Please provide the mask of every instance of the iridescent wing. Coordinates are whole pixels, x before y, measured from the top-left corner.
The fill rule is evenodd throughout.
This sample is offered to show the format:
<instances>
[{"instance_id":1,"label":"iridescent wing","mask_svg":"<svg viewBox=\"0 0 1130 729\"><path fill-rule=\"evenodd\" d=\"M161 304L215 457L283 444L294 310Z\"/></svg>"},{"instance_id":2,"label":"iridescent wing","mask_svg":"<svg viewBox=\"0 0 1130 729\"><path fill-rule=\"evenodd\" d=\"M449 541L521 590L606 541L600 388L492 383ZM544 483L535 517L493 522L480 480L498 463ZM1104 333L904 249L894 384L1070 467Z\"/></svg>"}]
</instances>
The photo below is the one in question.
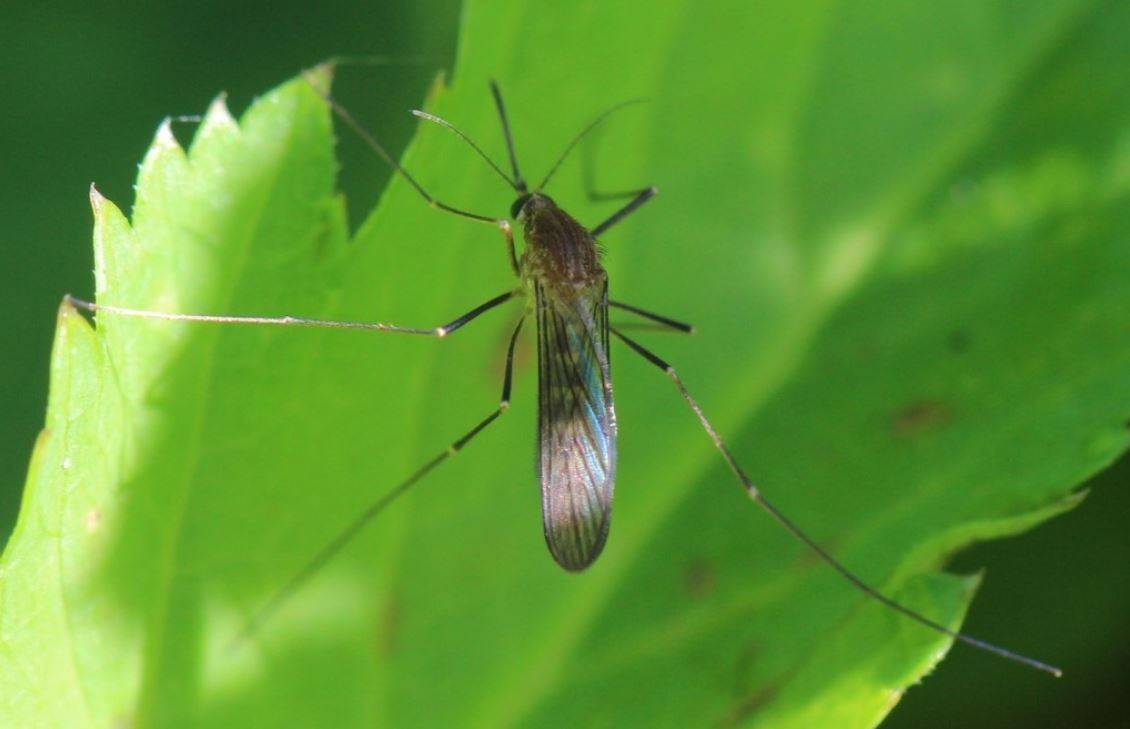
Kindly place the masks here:
<instances>
[{"instance_id":1,"label":"iridescent wing","mask_svg":"<svg viewBox=\"0 0 1130 729\"><path fill-rule=\"evenodd\" d=\"M616 427L608 352L607 287L603 281L588 292L580 292L565 299L537 283L539 390L539 453L544 535L554 559L566 570L577 571L584 569L598 557L607 538L614 484L616 452Z\"/></svg>"}]
</instances>

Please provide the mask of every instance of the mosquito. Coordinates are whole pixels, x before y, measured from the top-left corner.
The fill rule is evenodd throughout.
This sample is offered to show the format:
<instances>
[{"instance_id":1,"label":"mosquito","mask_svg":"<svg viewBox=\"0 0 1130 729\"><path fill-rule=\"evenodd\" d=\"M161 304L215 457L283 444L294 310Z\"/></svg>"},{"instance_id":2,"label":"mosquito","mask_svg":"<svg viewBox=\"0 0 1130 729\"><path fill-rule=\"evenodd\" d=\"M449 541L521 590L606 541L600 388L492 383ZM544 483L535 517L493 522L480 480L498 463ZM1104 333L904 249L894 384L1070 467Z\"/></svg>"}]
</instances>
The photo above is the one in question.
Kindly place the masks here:
<instances>
[{"instance_id":1,"label":"mosquito","mask_svg":"<svg viewBox=\"0 0 1130 729\"><path fill-rule=\"evenodd\" d=\"M551 556L565 571L582 572L598 558L607 542L616 472L617 430L610 362L610 337L614 337L669 378L749 498L861 593L926 628L1005 659L1060 677L1059 668L951 629L885 595L851 571L770 502L742 468L672 365L609 322L610 308L641 318L650 326L684 334L693 331L691 325L609 297L608 274L602 266L598 239L655 197L659 191L654 185L620 193L589 193L591 198L628 200L602 222L590 228L577 221L544 191L576 145L612 114L641 100L627 101L604 110L570 140L538 185L530 186L521 174L501 90L494 80L489 84L509 159L509 175L466 134L449 121L418 109L411 112L420 119L443 127L461 138L517 195L506 218L474 213L434 198L341 104L307 78L335 115L432 207L465 219L495 226L502 234L517 285L439 327L418 328L386 323L313 319L291 316L230 316L159 312L104 305L65 296L69 303L90 312L162 320L363 330L445 338L513 298L525 299L526 306L508 341L500 402L494 410L363 511L320 550L258 609L240 635L247 637L383 511L439 465L456 455L509 409L515 346L526 319L535 319L538 350L538 456L543 532ZM511 221L519 227L525 244L519 256Z\"/></svg>"}]
</instances>

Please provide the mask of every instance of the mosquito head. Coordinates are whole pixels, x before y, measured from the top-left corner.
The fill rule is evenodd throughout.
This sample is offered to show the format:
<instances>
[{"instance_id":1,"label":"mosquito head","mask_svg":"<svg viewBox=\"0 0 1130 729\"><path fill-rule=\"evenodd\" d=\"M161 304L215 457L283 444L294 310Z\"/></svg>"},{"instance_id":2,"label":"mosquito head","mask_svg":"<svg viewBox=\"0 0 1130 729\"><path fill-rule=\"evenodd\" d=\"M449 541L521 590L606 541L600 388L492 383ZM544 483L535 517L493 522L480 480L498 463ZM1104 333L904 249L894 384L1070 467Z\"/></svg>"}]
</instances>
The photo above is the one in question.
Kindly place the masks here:
<instances>
[{"instance_id":1,"label":"mosquito head","mask_svg":"<svg viewBox=\"0 0 1130 729\"><path fill-rule=\"evenodd\" d=\"M519 196L512 205L510 211L511 218L517 220L522 214L527 204L532 198L534 194L526 193Z\"/></svg>"},{"instance_id":2,"label":"mosquito head","mask_svg":"<svg viewBox=\"0 0 1130 729\"><path fill-rule=\"evenodd\" d=\"M556 204L549 196L539 192L521 194L511 206L510 212L511 218L523 222L529 222L539 211L554 211L558 209Z\"/></svg>"}]
</instances>

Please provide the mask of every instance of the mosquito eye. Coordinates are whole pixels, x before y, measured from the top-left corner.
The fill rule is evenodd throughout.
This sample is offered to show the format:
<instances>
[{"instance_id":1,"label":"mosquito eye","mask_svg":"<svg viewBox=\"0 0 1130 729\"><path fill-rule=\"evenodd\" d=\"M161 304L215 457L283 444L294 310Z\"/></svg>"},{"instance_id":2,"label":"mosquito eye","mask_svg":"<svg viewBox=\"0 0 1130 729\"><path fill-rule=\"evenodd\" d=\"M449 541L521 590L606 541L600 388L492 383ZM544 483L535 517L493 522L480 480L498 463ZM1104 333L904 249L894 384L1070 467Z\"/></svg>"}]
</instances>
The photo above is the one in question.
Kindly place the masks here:
<instances>
[{"instance_id":1,"label":"mosquito eye","mask_svg":"<svg viewBox=\"0 0 1130 729\"><path fill-rule=\"evenodd\" d=\"M511 218L517 219L522 210L531 197L531 194L526 194L519 197L513 204L510 211Z\"/></svg>"}]
</instances>

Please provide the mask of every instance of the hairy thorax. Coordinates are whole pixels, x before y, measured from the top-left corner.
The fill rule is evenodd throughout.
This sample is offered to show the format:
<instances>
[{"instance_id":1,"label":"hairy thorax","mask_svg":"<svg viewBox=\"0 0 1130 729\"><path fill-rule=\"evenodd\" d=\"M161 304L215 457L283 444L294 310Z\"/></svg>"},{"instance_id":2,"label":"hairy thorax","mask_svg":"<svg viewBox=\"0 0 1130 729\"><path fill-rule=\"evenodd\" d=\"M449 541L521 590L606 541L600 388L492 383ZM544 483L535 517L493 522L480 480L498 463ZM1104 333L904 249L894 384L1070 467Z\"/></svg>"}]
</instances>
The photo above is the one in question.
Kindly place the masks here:
<instances>
[{"instance_id":1,"label":"hairy thorax","mask_svg":"<svg viewBox=\"0 0 1130 729\"><path fill-rule=\"evenodd\" d=\"M543 287L553 288L562 295L568 295L572 292L590 289L605 280L606 275L600 263L596 243L587 230L546 196L534 194L524 207L519 220L523 227L523 235L526 245L522 260L522 275L531 285L535 281Z\"/></svg>"}]
</instances>

